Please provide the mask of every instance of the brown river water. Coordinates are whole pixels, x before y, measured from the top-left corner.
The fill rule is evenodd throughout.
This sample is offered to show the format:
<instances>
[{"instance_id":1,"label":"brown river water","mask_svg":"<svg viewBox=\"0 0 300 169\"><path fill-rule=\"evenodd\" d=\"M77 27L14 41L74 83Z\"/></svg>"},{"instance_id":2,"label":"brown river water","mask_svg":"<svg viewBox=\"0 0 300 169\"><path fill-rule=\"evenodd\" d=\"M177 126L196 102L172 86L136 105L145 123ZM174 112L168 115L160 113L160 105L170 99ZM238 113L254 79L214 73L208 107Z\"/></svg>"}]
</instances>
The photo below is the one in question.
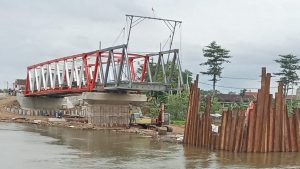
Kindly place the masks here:
<instances>
[{"instance_id":1,"label":"brown river water","mask_svg":"<svg viewBox=\"0 0 300 169\"><path fill-rule=\"evenodd\" d=\"M121 133L87 130L81 130L68 128L46 127L34 125L29 125L9 123L0 123L0 169L65 169L86 168L90 169L107 168L134 168L138 169L147 168L162 168L166 169L187 168L256 168L260 167L265 168L300 168L300 153L236 153L221 151L210 151L183 146L178 144L164 143L158 143L149 138L146 138L135 134Z\"/></svg>"}]
</instances>

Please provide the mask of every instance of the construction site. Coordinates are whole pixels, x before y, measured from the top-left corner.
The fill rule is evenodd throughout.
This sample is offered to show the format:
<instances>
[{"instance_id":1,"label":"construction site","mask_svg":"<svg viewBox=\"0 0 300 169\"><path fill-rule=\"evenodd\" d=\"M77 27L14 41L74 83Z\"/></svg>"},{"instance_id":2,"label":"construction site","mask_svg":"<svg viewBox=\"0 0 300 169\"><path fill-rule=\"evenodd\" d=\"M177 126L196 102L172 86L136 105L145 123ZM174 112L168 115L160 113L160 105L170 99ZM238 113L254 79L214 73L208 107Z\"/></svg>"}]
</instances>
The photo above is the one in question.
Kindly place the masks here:
<instances>
[{"instance_id":1,"label":"construction site","mask_svg":"<svg viewBox=\"0 0 300 169\"><path fill-rule=\"evenodd\" d=\"M24 65L24 77L17 77L10 88L7 80L7 88L0 91L0 128L3 132L4 141L1 148L9 152L10 159L20 152L29 152L27 158L15 156L21 161L17 168L25 164L25 168L47 165L51 166L49 161L55 161L52 166L72 167L109 168L113 167L122 168L177 168L221 168L225 166L230 168L275 167L283 168L291 166L299 167L300 137L300 86L294 96L294 86L298 85L299 78L296 73L300 68L298 64L300 60L291 54L278 56L284 59L295 59L294 72L288 74L294 74L294 81L283 77L285 70L278 73L268 72L268 67L259 65L260 73L254 76L260 79L252 79L246 74L240 77L221 75L224 67L222 63L230 63L231 51L222 48L214 41L201 49L206 62L196 63L202 68L196 71L183 68L187 51L183 55L181 35L183 21L157 17L154 9L152 8L153 17L125 14L126 23L112 46L106 46L100 41L96 50L55 57L51 56L46 60L38 59L32 60L30 65ZM135 31L139 24L147 21L148 31L156 32L152 23L158 23L167 29L168 37L167 41L154 45L158 49L153 51L149 44L153 42L146 30ZM17 141L12 148L5 149L10 143L8 131L15 132L11 138ZM286 60L275 59L282 69L290 66L281 66ZM235 62L233 72L238 72L242 66ZM226 86L218 82L225 79L234 86ZM228 94L215 88L228 88ZM133 39L135 33L142 33L141 37ZM133 48L140 45L147 49L138 50ZM143 36L147 36L147 43L142 44ZM253 68L239 73L250 72L254 74ZM156 162L166 160L166 164ZM3 166L10 168L12 163ZM206 79L208 74L213 79ZM30 143L23 147L22 143ZM49 152L49 157L43 156Z\"/></svg>"},{"instance_id":2,"label":"construction site","mask_svg":"<svg viewBox=\"0 0 300 169\"><path fill-rule=\"evenodd\" d=\"M164 104L161 102L157 118L144 116L150 112L140 110L141 106L149 100L147 93L180 91L184 89L184 85L180 58L178 49L172 49L173 38L176 27L181 25L181 21L132 15L126 15L129 24L126 44L106 48L84 53L59 58L28 66L25 80L16 80L17 89L12 92L15 97L4 99L4 111L19 115L10 119L2 116L2 121L14 121L38 124L49 124L67 127L99 129L118 129L136 127L151 130L150 136L157 131L159 135L166 135L174 130L170 125L170 114L165 112ZM228 109L221 113L221 121L217 125L213 123L212 100L211 96L207 96L205 103L200 103L199 74L190 87L185 126L175 126L174 142L182 142L187 146L205 147L211 150L224 150L238 152L273 152L300 151L300 131L298 110L294 110L293 115L289 116L286 108L282 82L278 83L278 91L275 95L275 102L270 90L271 74L266 72L266 68L262 68L261 81L261 87L258 92L256 101L251 103L247 109ZM131 29L145 19L164 22L171 30L171 40L169 44L169 50L149 53L128 53L127 49L129 44ZM200 113L200 104L203 104L205 108L204 112Z\"/></svg>"},{"instance_id":3,"label":"construction site","mask_svg":"<svg viewBox=\"0 0 300 169\"><path fill-rule=\"evenodd\" d=\"M5 111L21 115L12 119L15 120L38 124L50 124L68 127L89 128L125 129L131 127L135 128L150 129L154 130L148 132L151 136L156 130L161 136L173 131L173 129L170 125L170 114L165 113L163 102L156 113L158 115L154 117L147 116L149 112L141 110L141 105L145 104L150 97L149 93L160 92L164 92L181 91L184 87L179 53L179 49L172 49L173 38L176 27L180 26L181 21L132 15L126 15L129 24L126 44L105 48L100 48L94 51L59 58L28 66L25 80L20 79L15 81L16 90L10 91L11 95L15 95L16 101L5 106ZM131 29L140 22L146 19L152 21L162 21L170 28L171 34L171 39L169 43L169 50L147 53L128 53L127 51L130 41ZM175 143L178 138L182 140L183 128L179 127L174 127L178 129L175 134L182 134L174 138ZM2 121L12 120L2 118ZM34 119L35 116L40 118ZM134 130L130 132L138 132Z\"/></svg>"}]
</instances>

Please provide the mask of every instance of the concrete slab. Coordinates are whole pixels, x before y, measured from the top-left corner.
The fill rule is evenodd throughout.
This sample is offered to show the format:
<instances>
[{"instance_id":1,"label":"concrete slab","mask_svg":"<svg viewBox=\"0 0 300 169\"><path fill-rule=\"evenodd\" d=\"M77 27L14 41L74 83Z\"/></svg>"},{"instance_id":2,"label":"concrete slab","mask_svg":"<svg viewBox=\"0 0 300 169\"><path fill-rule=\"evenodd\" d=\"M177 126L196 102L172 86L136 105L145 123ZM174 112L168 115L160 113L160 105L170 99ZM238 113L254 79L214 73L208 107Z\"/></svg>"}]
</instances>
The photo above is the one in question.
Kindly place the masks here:
<instances>
[{"instance_id":1,"label":"concrete slab","mask_svg":"<svg viewBox=\"0 0 300 169\"><path fill-rule=\"evenodd\" d=\"M63 118L48 118L48 121L51 122L64 122L67 121Z\"/></svg>"},{"instance_id":2,"label":"concrete slab","mask_svg":"<svg viewBox=\"0 0 300 169\"><path fill-rule=\"evenodd\" d=\"M74 108L76 104L77 105L78 105L81 99L81 95L77 96L71 96L60 98L43 96L35 97L24 97L24 95L22 94L18 94L17 96L17 100L19 103L22 109L31 110L37 109L42 110L55 110L65 108Z\"/></svg>"},{"instance_id":3,"label":"concrete slab","mask_svg":"<svg viewBox=\"0 0 300 169\"><path fill-rule=\"evenodd\" d=\"M33 123L35 124L39 124L43 121L41 120L34 120Z\"/></svg>"},{"instance_id":4,"label":"concrete slab","mask_svg":"<svg viewBox=\"0 0 300 169\"><path fill-rule=\"evenodd\" d=\"M106 104L123 105L134 104L134 105L143 103L147 101L147 99L146 95L142 94L131 94L123 93L125 94L111 93L85 92L82 95L82 99L88 103L89 104Z\"/></svg>"}]
</instances>

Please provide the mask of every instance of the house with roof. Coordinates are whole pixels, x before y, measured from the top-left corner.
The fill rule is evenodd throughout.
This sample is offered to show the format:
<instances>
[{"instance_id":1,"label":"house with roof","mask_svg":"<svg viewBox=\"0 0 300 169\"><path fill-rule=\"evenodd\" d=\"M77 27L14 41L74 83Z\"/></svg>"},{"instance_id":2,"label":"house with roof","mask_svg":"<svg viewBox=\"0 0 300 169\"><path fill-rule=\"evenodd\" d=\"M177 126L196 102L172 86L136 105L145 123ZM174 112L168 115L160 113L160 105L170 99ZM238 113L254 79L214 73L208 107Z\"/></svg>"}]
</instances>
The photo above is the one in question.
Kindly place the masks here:
<instances>
[{"instance_id":1,"label":"house with roof","mask_svg":"<svg viewBox=\"0 0 300 169\"><path fill-rule=\"evenodd\" d=\"M16 79L14 83L14 90L18 91L22 91L25 90L26 83L26 79Z\"/></svg>"}]
</instances>

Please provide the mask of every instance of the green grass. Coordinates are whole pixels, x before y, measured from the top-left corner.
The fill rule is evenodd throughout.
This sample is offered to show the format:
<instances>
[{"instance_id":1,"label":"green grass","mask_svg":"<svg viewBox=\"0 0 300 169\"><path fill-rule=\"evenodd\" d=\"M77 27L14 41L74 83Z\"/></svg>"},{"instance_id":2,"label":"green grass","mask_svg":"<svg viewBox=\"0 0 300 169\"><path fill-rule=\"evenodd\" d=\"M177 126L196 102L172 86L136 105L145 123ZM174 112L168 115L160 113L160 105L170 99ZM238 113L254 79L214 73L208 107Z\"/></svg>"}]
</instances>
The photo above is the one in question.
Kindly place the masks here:
<instances>
[{"instance_id":1,"label":"green grass","mask_svg":"<svg viewBox=\"0 0 300 169\"><path fill-rule=\"evenodd\" d=\"M180 125L185 125L185 121L181 120L173 120L172 119L171 124Z\"/></svg>"}]
</instances>

